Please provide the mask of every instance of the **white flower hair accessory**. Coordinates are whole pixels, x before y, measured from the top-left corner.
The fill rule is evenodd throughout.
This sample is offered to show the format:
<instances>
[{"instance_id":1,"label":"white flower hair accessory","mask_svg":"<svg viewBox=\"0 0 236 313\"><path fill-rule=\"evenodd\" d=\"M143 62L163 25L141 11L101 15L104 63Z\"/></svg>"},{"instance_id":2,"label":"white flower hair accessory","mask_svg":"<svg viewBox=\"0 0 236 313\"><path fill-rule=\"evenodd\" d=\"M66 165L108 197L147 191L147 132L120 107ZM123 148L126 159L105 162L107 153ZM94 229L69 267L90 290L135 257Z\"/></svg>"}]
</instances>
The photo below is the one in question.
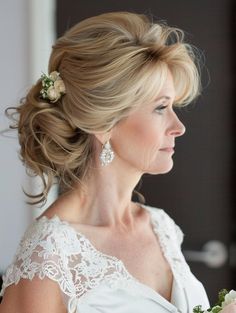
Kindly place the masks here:
<instances>
[{"instance_id":1,"label":"white flower hair accessory","mask_svg":"<svg viewBox=\"0 0 236 313\"><path fill-rule=\"evenodd\" d=\"M60 78L60 73L56 71L52 71L48 76L45 74L44 73L41 75L42 85L43 88L41 89L40 94L41 95L43 99L47 99L52 103L54 103L58 101L61 97L63 95L66 93L65 86L63 81L61 77Z\"/></svg>"}]
</instances>

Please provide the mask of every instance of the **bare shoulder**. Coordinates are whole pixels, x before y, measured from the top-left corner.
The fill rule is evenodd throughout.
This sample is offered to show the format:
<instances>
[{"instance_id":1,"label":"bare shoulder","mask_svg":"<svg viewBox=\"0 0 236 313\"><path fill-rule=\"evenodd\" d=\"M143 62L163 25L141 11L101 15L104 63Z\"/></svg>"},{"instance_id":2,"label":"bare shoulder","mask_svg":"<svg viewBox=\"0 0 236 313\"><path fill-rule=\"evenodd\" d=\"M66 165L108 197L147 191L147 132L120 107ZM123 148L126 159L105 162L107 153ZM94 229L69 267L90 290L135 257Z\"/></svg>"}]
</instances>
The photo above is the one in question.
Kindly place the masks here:
<instances>
[{"instance_id":1,"label":"bare shoulder","mask_svg":"<svg viewBox=\"0 0 236 313\"><path fill-rule=\"evenodd\" d=\"M3 313L61 313L66 313L67 311L65 304L63 302L62 295L59 287L57 283L53 281L48 278L41 279L37 277L33 277L32 281L27 279L21 279L17 285L13 284L6 288L0 307L0 312Z\"/></svg>"},{"instance_id":2,"label":"bare shoulder","mask_svg":"<svg viewBox=\"0 0 236 313\"><path fill-rule=\"evenodd\" d=\"M45 216L50 219L54 217L55 215L59 217L59 219L64 221L71 222L79 221L80 206L76 202L76 206L73 200L67 194L63 194L56 199L56 201L51 204L38 218Z\"/></svg>"}]
</instances>

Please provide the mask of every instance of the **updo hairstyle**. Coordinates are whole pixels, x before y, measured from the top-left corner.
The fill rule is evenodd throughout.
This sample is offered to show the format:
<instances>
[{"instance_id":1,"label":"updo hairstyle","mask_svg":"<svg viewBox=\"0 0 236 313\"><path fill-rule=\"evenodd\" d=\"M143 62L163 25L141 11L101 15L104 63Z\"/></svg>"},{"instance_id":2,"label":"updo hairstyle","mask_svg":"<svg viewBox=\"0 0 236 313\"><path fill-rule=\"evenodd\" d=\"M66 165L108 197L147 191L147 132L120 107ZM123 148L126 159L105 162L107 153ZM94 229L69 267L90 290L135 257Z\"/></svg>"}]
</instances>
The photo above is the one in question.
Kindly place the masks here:
<instances>
[{"instance_id":1,"label":"updo hairstyle","mask_svg":"<svg viewBox=\"0 0 236 313\"><path fill-rule=\"evenodd\" d=\"M53 45L49 63L48 72L58 71L65 84L66 92L56 103L52 103L39 97L42 86L41 79L31 88L19 107L15 108L18 116L16 128L18 128L21 160L32 173L41 177L43 184L42 194L28 196L34 198L34 203L44 203L51 187L54 182L58 182L63 191L71 188L75 182L83 184L83 180L93 168L94 138L94 132L105 132L111 130L114 125L126 117L135 109L152 101L158 94L167 76L168 69L172 72L176 93L175 106L184 106L191 102L200 92L200 81L195 50L191 45L184 42L184 34L182 30L168 26L164 23L154 23L144 15L125 12L116 12L103 14L86 19L72 27Z\"/></svg>"}]
</instances>

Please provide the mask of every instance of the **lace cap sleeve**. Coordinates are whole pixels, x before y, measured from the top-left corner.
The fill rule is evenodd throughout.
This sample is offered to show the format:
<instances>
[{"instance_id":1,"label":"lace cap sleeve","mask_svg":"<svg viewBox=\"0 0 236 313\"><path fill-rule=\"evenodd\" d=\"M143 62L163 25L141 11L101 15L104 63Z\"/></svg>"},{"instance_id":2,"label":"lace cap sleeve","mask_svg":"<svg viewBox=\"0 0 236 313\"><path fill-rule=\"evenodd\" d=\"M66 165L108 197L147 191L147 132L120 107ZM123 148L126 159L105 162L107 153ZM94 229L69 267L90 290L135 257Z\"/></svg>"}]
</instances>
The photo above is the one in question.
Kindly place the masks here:
<instances>
[{"instance_id":1,"label":"lace cap sleeve","mask_svg":"<svg viewBox=\"0 0 236 313\"><path fill-rule=\"evenodd\" d=\"M50 219L43 217L36 221L35 221L29 226L20 242L12 264L8 268L3 278L3 284L1 292L3 296L4 291L9 285L18 283L21 278L29 279L32 280L36 275L41 279L47 277L55 281L59 284L60 288L64 294L70 297L75 294L74 286L72 278L72 274L68 267L68 263L72 255L80 253L80 245L78 245L78 240L74 234L55 216L54 218Z\"/></svg>"}]
</instances>

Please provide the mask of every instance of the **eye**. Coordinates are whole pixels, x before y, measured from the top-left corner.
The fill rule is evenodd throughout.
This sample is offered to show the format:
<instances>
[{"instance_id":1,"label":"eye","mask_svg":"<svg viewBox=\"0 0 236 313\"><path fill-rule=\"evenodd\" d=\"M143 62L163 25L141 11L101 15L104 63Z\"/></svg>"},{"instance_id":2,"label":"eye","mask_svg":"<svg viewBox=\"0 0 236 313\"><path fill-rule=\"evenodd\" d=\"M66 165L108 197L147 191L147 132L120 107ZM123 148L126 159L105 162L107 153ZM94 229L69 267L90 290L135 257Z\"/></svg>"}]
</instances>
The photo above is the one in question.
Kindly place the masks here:
<instances>
[{"instance_id":1,"label":"eye","mask_svg":"<svg viewBox=\"0 0 236 313\"><path fill-rule=\"evenodd\" d=\"M155 110L156 112L157 110L159 114L162 114L162 112L166 107L167 109L167 105L162 105L158 106Z\"/></svg>"}]
</instances>

